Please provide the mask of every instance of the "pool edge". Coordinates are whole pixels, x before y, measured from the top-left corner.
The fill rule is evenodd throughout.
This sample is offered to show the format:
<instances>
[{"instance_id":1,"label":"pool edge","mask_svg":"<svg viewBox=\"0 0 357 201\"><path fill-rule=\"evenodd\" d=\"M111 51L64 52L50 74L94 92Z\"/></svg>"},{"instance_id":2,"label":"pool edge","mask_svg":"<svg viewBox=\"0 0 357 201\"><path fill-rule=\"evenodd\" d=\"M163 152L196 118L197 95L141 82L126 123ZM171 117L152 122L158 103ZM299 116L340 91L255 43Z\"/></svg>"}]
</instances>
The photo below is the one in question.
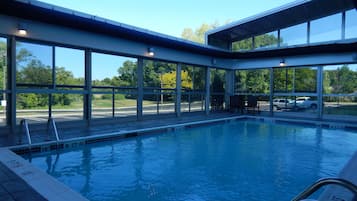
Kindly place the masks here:
<instances>
[{"instance_id":1,"label":"pool edge","mask_svg":"<svg viewBox=\"0 0 357 201\"><path fill-rule=\"evenodd\" d=\"M19 156L7 148L0 148L0 162L10 170L18 177L23 180L36 192L40 194L45 199L53 201L64 201L62 200L71 201L90 201L81 195L58 181L41 170L37 168L24 159Z\"/></svg>"}]
</instances>

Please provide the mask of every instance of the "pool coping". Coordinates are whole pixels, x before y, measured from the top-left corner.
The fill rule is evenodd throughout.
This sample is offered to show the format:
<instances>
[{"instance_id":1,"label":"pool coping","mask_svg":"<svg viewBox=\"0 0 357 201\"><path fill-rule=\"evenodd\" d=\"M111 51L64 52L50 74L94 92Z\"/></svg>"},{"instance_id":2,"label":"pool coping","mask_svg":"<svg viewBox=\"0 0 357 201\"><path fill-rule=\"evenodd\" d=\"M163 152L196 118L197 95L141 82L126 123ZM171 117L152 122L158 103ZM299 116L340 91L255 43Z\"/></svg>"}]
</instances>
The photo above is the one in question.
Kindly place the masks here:
<instances>
[{"instance_id":1,"label":"pool coping","mask_svg":"<svg viewBox=\"0 0 357 201\"><path fill-rule=\"evenodd\" d=\"M254 116L246 115L241 115L239 116L233 116L215 119L204 120L161 126L132 130L123 130L115 131L104 134L93 135L62 140L58 142L54 141L32 144L30 148L29 145L19 145L0 148L0 162L4 164L17 175L24 180L36 191L47 199L52 200L66 200L70 201L75 200L87 200L87 199L42 171L34 166L17 154L22 154L30 152L44 152L59 149L73 148L75 147L98 142L129 138L144 135L155 133L159 133L163 131L171 131L210 124L246 119L272 123L290 123L324 127L335 129L343 129L348 128L357 129L357 125L340 122L329 122L316 120L292 119L273 117ZM65 198L60 196L61 194L68 195ZM52 185L57 187L55 188L47 188Z\"/></svg>"}]
</instances>

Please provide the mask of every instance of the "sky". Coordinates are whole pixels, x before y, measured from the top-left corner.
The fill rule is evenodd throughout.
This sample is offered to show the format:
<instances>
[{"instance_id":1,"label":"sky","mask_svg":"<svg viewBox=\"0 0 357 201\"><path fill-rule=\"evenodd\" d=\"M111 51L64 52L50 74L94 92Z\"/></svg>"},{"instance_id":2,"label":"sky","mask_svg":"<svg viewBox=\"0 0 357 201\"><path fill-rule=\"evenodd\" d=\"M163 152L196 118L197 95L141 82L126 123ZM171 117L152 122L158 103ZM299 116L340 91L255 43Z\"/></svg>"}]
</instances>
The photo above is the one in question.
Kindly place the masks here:
<instances>
[{"instance_id":1,"label":"sky","mask_svg":"<svg viewBox=\"0 0 357 201\"><path fill-rule=\"evenodd\" d=\"M42 0L40 1L63 7L112 20L157 32L173 36L180 37L184 28L192 28L193 30L199 27L204 23L211 24L218 21L221 25L229 21L235 21L243 19L273 8L278 7L287 3L293 2L295 0L139 0L53 0Z\"/></svg>"},{"instance_id":2,"label":"sky","mask_svg":"<svg viewBox=\"0 0 357 201\"><path fill-rule=\"evenodd\" d=\"M134 0L40 0L40 1L70 9L105 18L122 23L177 37L181 37L182 31L186 28L197 29L204 23L211 24L217 22L222 25L229 21L235 21L243 19L280 6L293 1L294 0L195 0ZM92 79L102 79L113 76L124 61L129 59L129 58L99 54L93 54L93 60ZM57 48L56 53L56 66L62 66L71 71L75 77L84 77L83 65L84 65L80 55L84 52L73 51L65 48ZM23 46L28 48L34 54L45 64L47 60L43 55L41 46L34 46L23 44Z\"/></svg>"}]
</instances>

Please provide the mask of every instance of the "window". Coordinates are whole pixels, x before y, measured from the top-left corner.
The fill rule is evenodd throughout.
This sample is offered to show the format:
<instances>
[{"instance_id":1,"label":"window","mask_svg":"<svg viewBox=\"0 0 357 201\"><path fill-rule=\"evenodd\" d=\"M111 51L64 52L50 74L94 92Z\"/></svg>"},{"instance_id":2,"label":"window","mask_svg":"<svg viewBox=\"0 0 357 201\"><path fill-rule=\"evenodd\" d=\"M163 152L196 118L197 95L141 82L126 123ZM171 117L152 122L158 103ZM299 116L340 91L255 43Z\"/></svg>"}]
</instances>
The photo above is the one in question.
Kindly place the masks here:
<instances>
[{"instance_id":1,"label":"window","mask_svg":"<svg viewBox=\"0 0 357 201\"><path fill-rule=\"evenodd\" d=\"M270 48L277 47L279 42L278 37L278 32L276 31L268 33L267 33L257 36L254 37L254 47L255 49Z\"/></svg>"},{"instance_id":2,"label":"window","mask_svg":"<svg viewBox=\"0 0 357 201\"><path fill-rule=\"evenodd\" d=\"M239 40L241 41L236 41L232 43L232 51L240 51L249 50L253 49L253 42L252 38L246 38L248 39Z\"/></svg>"},{"instance_id":3,"label":"window","mask_svg":"<svg viewBox=\"0 0 357 201\"><path fill-rule=\"evenodd\" d=\"M342 15L343 14L340 13L333 15L322 18L312 21L311 20L310 39L310 43L337 40L341 40L342 28Z\"/></svg>"},{"instance_id":4,"label":"window","mask_svg":"<svg viewBox=\"0 0 357 201\"><path fill-rule=\"evenodd\" d=\"M339 65L323 66L323 93L324 109L323 111L324 115L348 115L357 116L357 64L343 64Z\"/></svg>"},{"instance_id":5,"label":"window","mask_svg":"<svg viewBox=\"0 0 357 201\"><path fill-rule=\"evenodd\" d=\"M43 87L48 88L53 84L52 74L52 47L50 46L28 43L20 42L16 42L16 78L17 86L23 88L39 88Z\"/></svg>"},{"instance_id":6,"label":"window","mask_svg":"<svg viewBox=\"0 0 357 201\"><path fill-rule=\"evenodd\" d=\"M256 93L269 94L270 89L269 91L270 76L269 69L256 69L252 70L237 70L235 73L235 92L240 94L245 93Z\"/></svg>"},{"instance_id":7,"label":"window","mask_svg":"<svg viewBox=\"0 0 357 201\"><path fill-rule=\"evenodd\" d=\"M143 112L144 115L151 114L175 113L175 102L176 98L175 94L176 84L176 64L164 62L149 60L144 60L143 77L144 75L144 89Z\"/></svg>"},{"instance_id":8,"label":"window","mask_svg":"<svg viewBox=\"0 0 357 201\"><path fill-rule=\"evenodd\" d=\"M211 69L210 74L211 77L210 84L211 97L210 98L211 110L223 110L225 106L224 102L225 100L225 77L226 71L221 69Z\"/></svg>"},{"instance_id":9,"label":"window","mask_svg":"<svg viewBox=\"0 0 357 201\"><path fill-rule=\"evenodd\" d=\"M7 41L5 38L1 38L0 36L0 126L5 126L6 124L6 119L7 99L7 94L5 90L7 89Z\"/></svg>"},{"instance_id":10,"label":"window","mask_svg":"<svg viewBox=\"0 0 357 201\"><path fill-rule=\"evenodd\" d=\"M137 110L137 63L137 59L113 55L97 53L92 53L92 88L93 92L92 101L92 118L115 117L119 117L136 116Z\"/></svg>"},{"instance_id":11,"label":"window","mask_svg":"<svg viewBox=\"0 0 357 201\"><path fill-rule=\"evenodd\" d=\"M346 12L346 16L345 33L345 39L356 38L357 38L357 13L356 9L353 9Z\"/></svg>"},{"instance_id":12,"label":"window","mask_svg":"<svg viewBox=\"0 0 357 201\"><path fill-rule=\"evenodd\" d=\"M85 66L84 57L84 51L75 49L59 47L55 47L55 63L56 69L55 67L56 79L56 85L63 86L61 85L83 86L84 86L84 73L85 69L84 64Z\"/></svg>"},{"instance_id":13,"label":"window","mask_svg":"<svg viewBox=\"0 0 357 201\"><path fill-rule=\"evenodd\" d=\"M317 91L317 68L315 67L300 67L296 68L274 68L273 75L274 73L274 92L283 93L316 93Z\"/></svg>"},{"instance_id":14,"label":"window","mask_svg":"<svg viewBox=\"0 0 357 201\"><path fill-rule=\"evenodd\" d=\"M285 28L280 30L280 46L289 46L305 44L307 43L307 23L303 23L301 24L300 24Z\"/></svg>"},{"instance_id":15,"label":"window","mask_svg":"<svg viewBox=\"0 0 357 201\"><path fill-rule=\"evenodd\" d=\"M182 90L181 97L181 112L183 112L204 111L205 89L205 69L201 67L199 67L188 65L182 65L181 74L181 86Z\"/></svg>"},{"instance_id":16,"label":"window","mask_svg":"<svg viewBox=\"0 0 357 201\"><path fill-rule=\"evenodd\" d=\"M240 95L244 95L245 100L247 101L248 100L248 96L253 96L257 99L260 110L261 111L269 111L270 109L269 105L270 105L269 101L270 87L270 70L268 69L254 69L250 70L239 70L235 71L235 94Z\"/></svg>"}]
</instances>

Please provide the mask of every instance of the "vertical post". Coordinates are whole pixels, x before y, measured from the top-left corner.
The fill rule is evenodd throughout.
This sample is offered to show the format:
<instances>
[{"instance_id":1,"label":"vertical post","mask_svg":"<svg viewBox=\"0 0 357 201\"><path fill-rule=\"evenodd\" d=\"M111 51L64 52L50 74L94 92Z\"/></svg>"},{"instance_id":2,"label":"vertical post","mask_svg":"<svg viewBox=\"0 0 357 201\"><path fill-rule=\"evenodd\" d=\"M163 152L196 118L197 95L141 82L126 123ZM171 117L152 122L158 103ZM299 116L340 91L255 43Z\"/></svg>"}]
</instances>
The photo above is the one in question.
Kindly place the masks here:
<instances>
[{"instance_id":1,"label":"vertical post","mask_svg":"<svg viewBox=\"0 0 357 201\"><path fill-rule=\"evenodd\" d=\"M87 49L86 51L85 49L85 84L84 91L86 92L84 95L84 103L83 107L84 111L84 118L87 122L87 123L89 127L92 115L91 113L92 109L92 68L91 55L92 51Z\"/></svg>"},{"instance_id":2,"label":"vertical post","mask_svg":"<svg viewBox=\"0 0 357 201\"><path fill-rule=\"evenodd\" d=\"M317 95L318 105L317 110L318 114L318 118L321 119L323 114L323 68L322 66L318 66L317 69Z\"/></svg>"},{"instance_id":3,"label":"vertical post","mask_svg":"<svg viewBox=\"0 0 357 201\"><path fill-rule=\"evenodd\" d=\"M281 40L282 42L281 37L281 33L279 28L278 30L278 45L277 43L278 49L281 45Z\"/></svg>"},{"instance_id":4,"label":"vertical post","mask_svg":"<svg viewBox=\"0 0 357 201\"><path fill-rule=\"evenodd\" d=\"M311 23L309 20L307 23L307 44L310 44L310 37Z\"/></svg>"},{"instance_id":5,"label":"vertical post","mask_svg":"<svg viewBox=\"0 0 357 201\"><path fill-rule=\"evenodd\" d=\"M52 46L52 84L50 88L51 91L54 90L56 87L56 70L55 53L55 48L56 47ZM53 99L52 92L51 92L48 95L48 115L49 119L52 118L52 105Z\"/></svg>"},{"instance_id":6,"label":"vertical post","mask_svg":"<svg viewBox=\"0 0 357 201\"><path fill-rule=\"evenodd\" d=\"M255 49L255 37L252 37L252 47L251 48L252 50Z\"/></svg>"},{"instance_id":7,"label":"vertical post","mask_svg":"<svg viewBox=\"0 0 357 201\"><path fill-rule=\"evenodd\" d=\"M225 78L226 82L225 93L225 99L224 97L226 108L224 109L229 109L230 107L230 96L234 95L234 70L226 70Z\"/></svg>"},{"instance_id":8,"label":"vertical post","mask_svg":"<svg viewBox=\"0 0 357 201\"><path fill-rule=\"evenodd\" d=\"M205 75L206 73L205 80L205 111L206 115L209 115L210 109L210 80L210 67L206 67L208 68L205 68Z\"/></svg>"},{"instance_id":9,"label":"vertical post","mask_svg":"<svg viewBox=\"0 0 357 201\"><path fill-rule=\"evenodd\" d=\"M182 67L181 63L179 63L177 64L176 75L176 97L175 108L176 116L179 117L181 116L181 71Z\"/></svg>"},{"instance_id":10,"label":"vertical post","mask_svg":"<svg viewBox=\"0 0 357 201\"><path fill-rule=\"evenodd\" d=\"M270 85L269 89L270 87L269 92L270 90L269 97L269 106L270 116L273 116L273 104L274 88L274 73L273 68L270 68L270 81L269 85Z\"/></svg>"},{"instance_id":11,"label":"vertical post","mask_svg":"<svg viewBox=\"0 0 357 201\"><path fill-rule=\"evenodd\" d=\"M112 118L116 117L115 116L115 89L116 88L112 87Z\"/></svg>"},{"instance_id":12,"label":"vertical post","mask_svg":"<svg viewBox=\"0 0 357 201\"><path fill-rule=\"evenodd\" d=\"M138 94L137 101L137 118L138 120L142 120L143 116L143 100L144 92L143 88L144 84L143 73L143 67L144 63L143 62L143 58L138 58L137 75L137 96Z\"/></svg>"},{"instance_id":13,"label":"vertical post","mask_svg":"<svg viewBox=\"0 0 357 201\"><path fill-rule=\"evenodd\" d=\"M341 34L341 39L344 40L345 38L345 34L346 20L346 11L342 12L342 18L341 31L342 29Z\"/></svg>"},{"instance_id":14,"label":"vertical post","mask_svg":"<svg viewBox=\"0 0 357 201\"><path fill-rule=\"evenodd\" d=\"M8 122L11 127L11 132L14 136L16 132L16 96L17 92L16 85L16 42L15 37L11 37L9 43L10 44L8 47L7 52L9 56L8 57L8 85L11 92L9 95L8 102Z\"/></svg>"}]
</instances>

